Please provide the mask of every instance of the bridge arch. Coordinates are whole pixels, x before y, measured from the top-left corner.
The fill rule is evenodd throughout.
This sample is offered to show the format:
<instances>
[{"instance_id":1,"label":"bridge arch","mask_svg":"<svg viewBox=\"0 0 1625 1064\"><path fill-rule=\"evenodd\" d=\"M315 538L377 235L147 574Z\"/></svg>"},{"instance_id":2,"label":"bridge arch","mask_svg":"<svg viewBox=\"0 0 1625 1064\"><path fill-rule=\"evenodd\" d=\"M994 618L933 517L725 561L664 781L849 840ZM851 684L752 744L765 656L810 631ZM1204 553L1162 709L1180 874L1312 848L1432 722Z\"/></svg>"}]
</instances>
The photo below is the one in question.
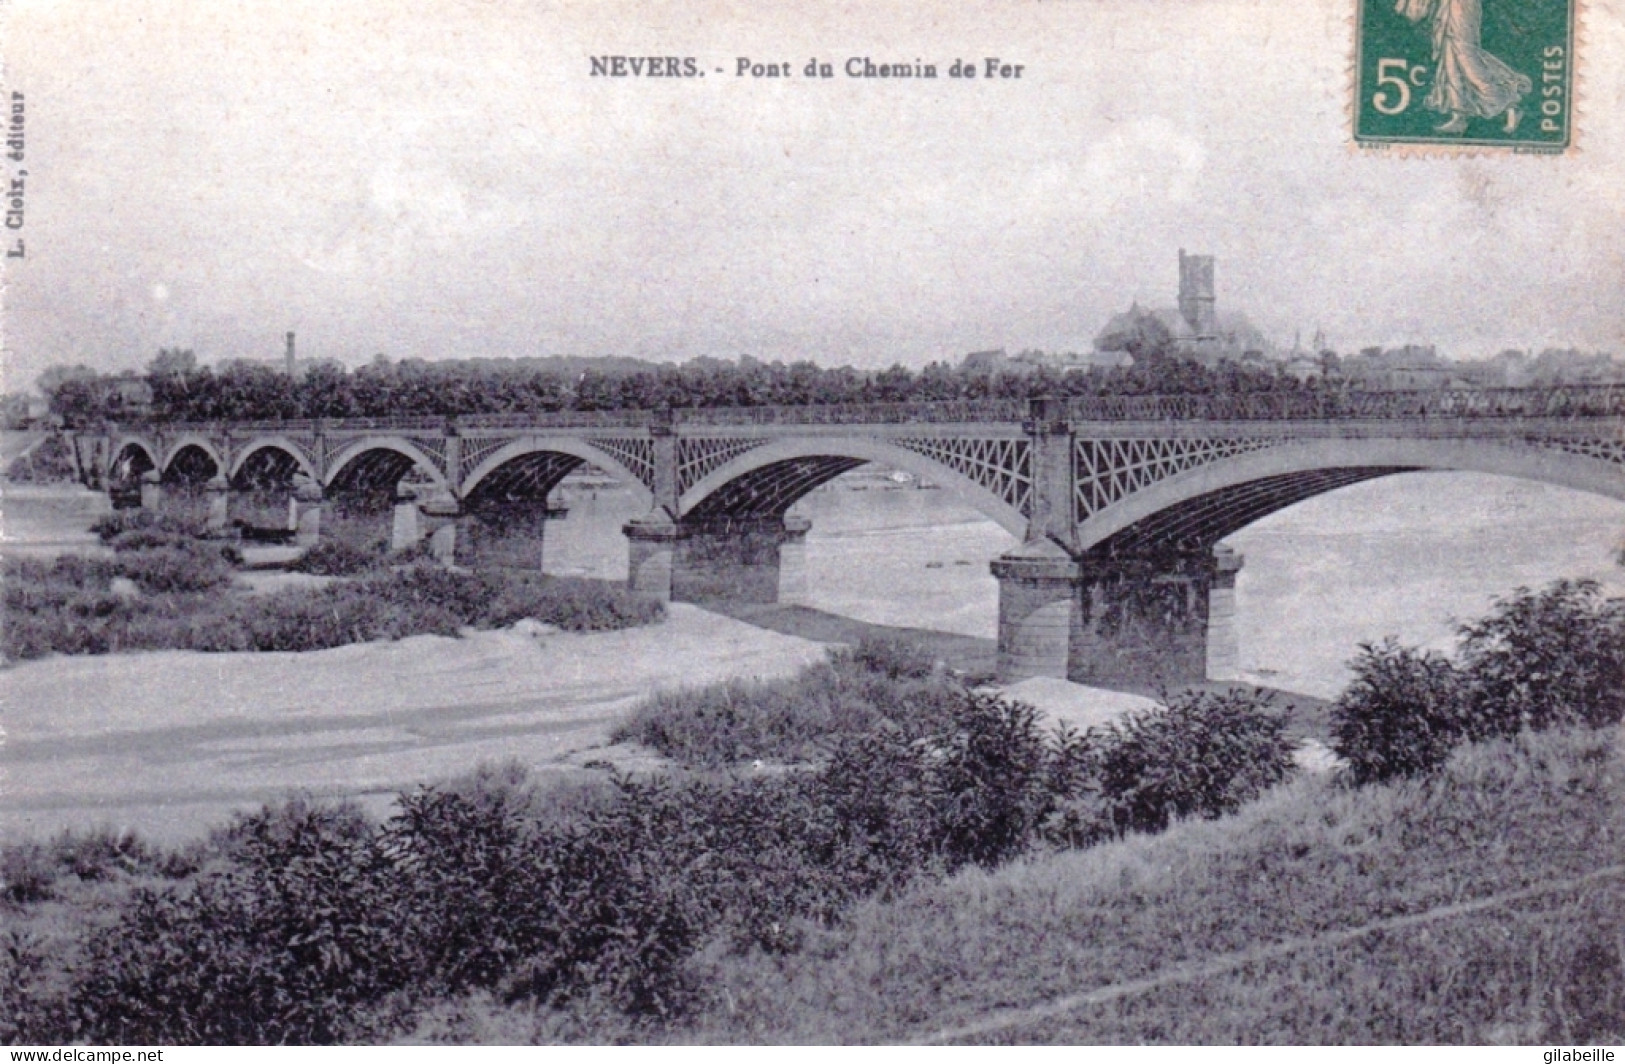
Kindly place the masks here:
<instances>
[{"instance_id":1,"label":"bridge arch","mask_svg":"<svg viewBox=\"0 0 1625 1064\"><path fill-rule=\"evenodd\" d=\"M343 449L328 466L324 484L328 487L342 487L349 483L370 487L391 489L415 467L439 486L446 487L446 479L439 465L423 450L408 440L395 436L369 436L356 441Z\"/></svg>"},{"instance_id":2,"label":"bridge arch","mask_svg":"<svg viewBox=\"0 0 1625 1064\"><path fill-rule=\"evenodd\" d=\"M1208 463L1165 478L1085 517L1076 525L1078 550L1130 551L1184 540L1209 545L1273 512L1331 490L1376 477L1421 470L1477 472L1543 482L1625 500L1625 465L1516 439L1498 440L1359 438L1303 440Z\"/></svg>"},{"instance_id":3,"label":"bridge arch","mask_svg":"<svg viewBox=\"0 0 1625 1064\"><path fill-rule=\"evenodd\" d=\"M1024 535L1028 517L989 489L940 462L883 439L840 436L809 436L782 439L756 447L712 471L683 493L678 504L680 517L723 516L742 507L750 508L752 516L781 516L790 506L821 485L850 470L871 462L897 468L934 482L953 497L984 514L1014 536Z\"/></svg>"},{"instance_id":4,"label":"bridge arch","mask_svg":"<svg viewBox=\"0 0 1625 1064\"><path fill-rule=\"evenodd\" d=\"M293 462L298 469L313 480L317 479L316 471L304 450L285 436L276 435L256 438L237 451L230 465L228 479L235 481L248 461L256 454L269 449L280 452Z\"/></svg>"},{"instance_id":5,"label":"bridge arch","mask_svg":"<svg viewBox=\"0 0 1625 1064\"><path fill-rule=\"evenodd\" d=\"M132 436L118 438L111 450L108 470L110 477L118 479L122 468L124 478L137 478L149 471L161 468L157 450L145 440Z\"/></svg>"},{"instance_id":6,"label":"bridge arch","mask_svg":"<svg viewBox=\"0 0 1625 1064\"><path fill-rule=\"evenodd\" d=\"M221 473L223 466L213 448L198 440L181 441L170 449L161 472L161 478L165 483L202 485Z\"/></svg>"},{"instance_id":7,"label":"bridge arch","mask_svg":"<svg viewBox=\"0 0 1625 1064\"><path fill-rule=\"evenodd\" d=\"M642 510L651 507L653 497L648 486L619 459L583 440L559 438L521 438L511 442L482 459L463 480L459 495L466 500L497 489L505 467L518 476L549 489L580 464L588 464L606 471L633 491Z\"/></svg>"}]
</instances>

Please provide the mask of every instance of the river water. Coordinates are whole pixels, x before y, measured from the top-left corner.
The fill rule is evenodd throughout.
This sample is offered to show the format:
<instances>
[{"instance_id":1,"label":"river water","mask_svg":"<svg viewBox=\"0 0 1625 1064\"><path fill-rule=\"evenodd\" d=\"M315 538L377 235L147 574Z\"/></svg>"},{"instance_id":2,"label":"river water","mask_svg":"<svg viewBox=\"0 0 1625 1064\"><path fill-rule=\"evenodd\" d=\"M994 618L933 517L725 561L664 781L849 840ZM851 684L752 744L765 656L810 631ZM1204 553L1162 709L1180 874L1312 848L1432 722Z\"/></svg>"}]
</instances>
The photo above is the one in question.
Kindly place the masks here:
<instances>
[{"instance_id":1,"label":"river water","mask_svg":"<svg viewBox=\"0 0 1625 1064\"><path fill-rule=\"evenodd\" d=\"M1334 697L1348 679L1346 663L1361 643L1393 635L1408 643L1450 649L1457 624L1484 615L1498 595L1564 578L1597 578L1614 594L1625 594L1625 571L1614 560L1625 534L1625 503L1543 484L1477 474L1431 472L1404 474L1358 484L1306 501L1259 521L1226 541L1246 557L1237 583L1238 629L1243 674L1261 683L1323 697ZM993 639L997 628L997 588L988 563L1016 542L994 523L937 491L895 486L859 470L804 499L795 510L813 521L807 540L809 606L873 623L942 630ZM637 513L629 493L612 489L576 489L563 492L571 516L549 527L546 554L548 571L624 579L628 558L619 526Z\"/></svg>"},{"instance_id":2,"label":"river water","mask_svg":"<svg viewBox=\"0 0 1625 1064\"><path fill-rule=\"evenodd\" d=\"M1497 596L1565 577L1598 579L1614 594L1625 594L1625 570L1614 561L1625 535L1625 503L1539 483L1476 474L1432 472L1397 475L1340 489L1264 518L1227 541L1247 559L1237 581L1238 629L1243 674L1268 685L1325 697L1336 695L1347 679L1346 663L1361 642L1394 635L1404 641L1448 650L1457 624L1485 614ZM1016 542L993 522L938 491L896 484L866 467L804 498L795 510L813 521L807 540L809 606L871 623L940 630L990 639L996 636L997 590L988 563ZM638 514L634 498L625 490L569 482L554 495L571 512L548 528L545 565L550 572L624 580L628 553L620 525ZM95 548L85 528L108 504L90 492L23 487L6 490L3 521L7 553Z\"/></svg>"}]
</instances>

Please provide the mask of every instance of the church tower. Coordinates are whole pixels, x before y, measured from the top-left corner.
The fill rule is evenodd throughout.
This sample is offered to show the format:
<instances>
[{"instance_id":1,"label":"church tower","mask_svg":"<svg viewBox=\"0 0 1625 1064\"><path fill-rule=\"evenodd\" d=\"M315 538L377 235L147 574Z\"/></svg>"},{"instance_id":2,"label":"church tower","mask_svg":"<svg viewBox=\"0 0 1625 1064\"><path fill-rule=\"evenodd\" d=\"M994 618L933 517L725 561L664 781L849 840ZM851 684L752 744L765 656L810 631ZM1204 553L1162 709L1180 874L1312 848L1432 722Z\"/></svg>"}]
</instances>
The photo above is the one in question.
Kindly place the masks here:
<instances>
[{"instance_id":1,"label":"church tower","mask_svg":"<svg viewBox=\"0 0 1625 1064\"><path fill-rule=\"evenodd\" d=\"M1218 334L1216 319L1214 278L1215 260L1212 255L1188 255L1182 247L1179 252L1179 265L1180 281L1178 307L1181 315L1189 325L1197 341L1215 340Z\"/></svg>"}]
</instances>

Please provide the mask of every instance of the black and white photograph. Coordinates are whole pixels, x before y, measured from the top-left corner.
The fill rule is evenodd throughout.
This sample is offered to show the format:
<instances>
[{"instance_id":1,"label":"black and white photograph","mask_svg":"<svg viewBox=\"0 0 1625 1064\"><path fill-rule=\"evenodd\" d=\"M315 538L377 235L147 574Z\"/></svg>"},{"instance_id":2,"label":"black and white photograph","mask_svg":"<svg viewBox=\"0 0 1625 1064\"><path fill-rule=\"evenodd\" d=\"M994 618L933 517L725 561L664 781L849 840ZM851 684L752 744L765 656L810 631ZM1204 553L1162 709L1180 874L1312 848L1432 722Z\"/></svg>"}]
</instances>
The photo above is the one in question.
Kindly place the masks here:
<instances>
[{"instance_id":1,"label":"black and white photograph","mask_svg":"<svg viewBox=\"0 0 1625 1064\"><path fill-rule=\"evenodd\" d=\"M1493 1046L1528 1064L1605 1064L1625 1054L1625 121L1625 1L1560 0L2 0L0 184L0 1040L13 1060L152 1061L189 1046Z\"/></svg>"}]
</instances>

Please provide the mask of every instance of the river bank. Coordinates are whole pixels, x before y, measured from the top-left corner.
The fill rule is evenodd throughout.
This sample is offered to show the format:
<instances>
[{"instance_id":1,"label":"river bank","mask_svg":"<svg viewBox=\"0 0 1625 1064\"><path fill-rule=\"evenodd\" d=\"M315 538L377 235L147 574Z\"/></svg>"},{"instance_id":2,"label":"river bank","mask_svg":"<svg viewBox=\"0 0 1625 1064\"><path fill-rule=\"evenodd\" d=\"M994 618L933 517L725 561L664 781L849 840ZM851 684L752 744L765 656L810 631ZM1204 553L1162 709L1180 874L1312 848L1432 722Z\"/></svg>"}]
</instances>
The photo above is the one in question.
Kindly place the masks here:
<instances>
[{"instance_id":1,"label":"river bank","mask_svg":"<svg viewBox=\"0 0 1625 1064\"><path fill-rule=\"evenodd\" d=\"M0 773L0 839L44 835L66 826L132 828L161 841L178 841L292 789L354 797L380 813L398 788L469 771L479 763L517 759L538 772L576 773L636 702L663 686L702 684L739 676L783 677L824 656L824 646L676 603L662 624L616 632L532 634L532 626L448 638L428 636L307 653L205 654L179 651L45 660L18 664L0 674L5 731Z\"/></svg>"}]
</instances>

